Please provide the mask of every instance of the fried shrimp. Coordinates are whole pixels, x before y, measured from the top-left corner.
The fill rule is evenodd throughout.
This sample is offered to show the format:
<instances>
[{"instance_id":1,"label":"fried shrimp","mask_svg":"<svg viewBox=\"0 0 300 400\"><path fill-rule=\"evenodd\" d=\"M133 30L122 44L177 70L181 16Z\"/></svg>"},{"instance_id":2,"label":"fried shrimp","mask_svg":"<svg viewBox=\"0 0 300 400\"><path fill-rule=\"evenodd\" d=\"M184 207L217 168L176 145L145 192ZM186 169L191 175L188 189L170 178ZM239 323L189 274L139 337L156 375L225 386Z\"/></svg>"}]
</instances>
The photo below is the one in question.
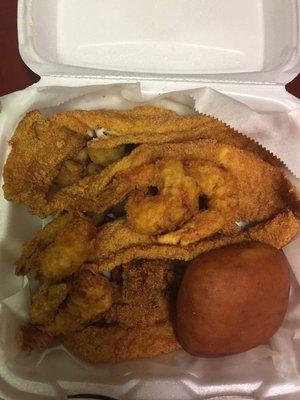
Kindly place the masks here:
<instances>
[{"instance_id":1,"label":"fried shrimp","mask_svg":"<svg viewBox=\"0 0 300 400\"><path fill-rule=\"evenodd\" d=\"M167 160L161 164L159 175L156 179L158 183L157 187L158 193L153 196L142 191L137 191L130 195L125 207L128 225L134 230L141 233L152 235L170 231L183 224L197 214L198 208L198 203L199 191L197 183L194 179L186 175L184 169L182 162L174 160Z\"/></svg>"},{"instance_id":2,"label":"fried shrimp","mask_svg":"<svg viewBox=\"0 0 300 400\"><path fill-rule=\"evenodd\" d=\"M238 213L240 208L238 186L238 177L236 177L228 171L212 162L206 161L188 161L185 165L186 173L196 181L199 187L200 196L203 200L203 210L201 208L193 220L184 225L182 228L158 237L158 243L175 244L179 243L185 245L199 241L203 238L208 237L224 229L228 229L228 225L241 217ZM238 232L238 225L233 232Z\"/></svg>"},{"instance_id":3,"label":"fried shrimp","mask_svg":"<svg viewBox=\"0 0 300 400\"><path fill-rule=\"evenodd\" d=\"M89 156L92 162L99 165L106 166L118 160L124 156L126 150L125 145L121 145L111 149L104 149L106 150L89 147L88 146L87 151Z\"/></svg>"},{"instance_id":4,"label":"fried shrimp","mask_svg":"<svg viewBox=\"0 0 300 400\"><path fill-rule=\"evenodd\" d=\"M236 181L235 195L238 199L239 204L238 208L241 212L241 219L250 220L262 220L289 206L286 195L287 190L282 190L286 186L284 174L280 169L265 162L256 155L250 152L212 140L201 139L197 141L181 143L166 143L158 145L141 145L119 161L107 167L99 174L82 179L80 185L63 188L53 196L51 208L59 209L63 201L66 208L96 212L100 213L123 200L132 190L155 185L151 180L156 175L148 176L148 171L151 165L171 159L181 161L184 165L193 162L200 164L201 169L189 167L194 179L198 182L205 162L213 172L212 164L216 166L215 170L218 175L222 175L220 171L224 171L227 175L226 185L232 180ZM188 171L184 172L188 176Z\"/></svg>"},{"instance_id":5,"label":"fried shrimp","mask_svg":"<svg viewBox=\"0 0 300 400\"><path fill-rule=\"evenodd\" d=\"M16 263L16 275L23 275L27 273L33 266L35 262L35 259L41 251L54 241L58 234L73 218L72 214L66 213L58 216L44 227L37 232L33 239L24 245L23 246L21 256Z\"/></svg>"}]
</instances>

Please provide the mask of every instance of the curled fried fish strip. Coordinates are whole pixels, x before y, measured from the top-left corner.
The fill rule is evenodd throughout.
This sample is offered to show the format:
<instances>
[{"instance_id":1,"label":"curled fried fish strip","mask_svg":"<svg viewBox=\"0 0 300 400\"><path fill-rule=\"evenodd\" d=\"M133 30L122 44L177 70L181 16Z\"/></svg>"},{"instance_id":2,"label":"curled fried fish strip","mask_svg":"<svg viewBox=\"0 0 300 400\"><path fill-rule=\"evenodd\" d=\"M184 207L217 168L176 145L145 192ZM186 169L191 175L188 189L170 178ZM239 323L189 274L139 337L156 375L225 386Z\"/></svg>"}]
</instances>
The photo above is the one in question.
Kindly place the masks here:
<instances>
[{"instance_id":1,"label":"curled fried fish strip","mask_svg":"<svg viewBox=\"0 0 300 400\"><path fill-rule=\"evenodd\" d=\"M134 179L128 179L131 173L135 174L139 167L141 168L140 179L144 178L142 166L164 159L174 159L187 163L194 160L205 162L214 163L217 167L229 172L234 176L238 176L242 185L241 189L244 193L244 197L258 195L262 197L258 205L254 200L252 210L257 207L257 213L264 214L263 210L265 206L270 207L282 206L284 202L283 196L284 180L284 175L280 169L265 162L253 153L220 143L214 140L204 140L182 143L170 143L158 145L142 145L135 149L132 153L106 168L99 175L82 179L80 184L63 189L52 197L52 207L58 210L63 202L68 210L73 208L82 210L86 208L90 211L101 212L107 205L103 205L103 201L109 202L107 193L113 186L114 190L118 190L118 184L126 181L129 189L133 186ZM122 192L123 198L125 192Z\"/></svg>"},{"instance_id":2,"label":"curled fried fish strip","mask_svg":"<svg viewBox=\"0 0 300 400\"><path fill-rule=\"evenodd\" d=\"M106 327L101 327L91 326L81 331L70 334L65 337L64 344L80 358L91 363L104 362L116 362L130 359L150 357L161 354L168 353L180 349L180 346L176 339L173 325L169 322L158 324L142 328L138 327L132 328L123 328L118 326Z\"/></svg>"},{"instance_id":3,"label":"curled fried fish strip","mask_svg":"<svg viewBox=\"0 0 300 400\"><path fill-rule=\"evenodd\" d=\"M62 191L60 201L52 202L52 195L60 192L65 187L71 187L75 195L82 196L89 175L98 174L100 169L122 157L126 152L126 145L137 145L145 143L157 144L161 143L184 142L197 139L215 139L219 142L246 149L257 154L262 158L275 165L279 165L278 160L263 148L248 138L238 133L220 121L204 115L197 115L181 116L172 111L162 109L154 107L137 107L130 110L93 110L89 111L77 110L45 117L38 111L33 111L27 114L20 122L10 142L12 148L4 168L4 193L6 198L11 201L27 204L32 212L43 217L72 208L64 194L68 197L68 192ZM90 211L89 196L85 196L85 202L79 207L85 211Z\"/></svg>"},{"instance_id":4,"label":"curled fried fish strip","mask_svg":"<svg viewBox=\"0 0 300 400\"><path fill-rule=\"evenodd\" d=\"M100 238L95 240L94 261L98 266L97 270L102 271L109 271L118 266L136 259L153 259L190 261L201 253L232 244L251 241L256 241L267 244L279 249L288 244L295 236L299 228L299 221L291 211L285 211L264 222L258 224L247 228L235 235L217 235L212 237L187 246L177 245L170 245L154 243L149 237L135 233L132 236L127 229L122 232L127 234L125 234L123 243L121 233L116 241L111 237L110 244L104 249L102 245L102 238L111 236L109 231L111 227L105 227L99 232Z\"/></svg>"}]
</instances>

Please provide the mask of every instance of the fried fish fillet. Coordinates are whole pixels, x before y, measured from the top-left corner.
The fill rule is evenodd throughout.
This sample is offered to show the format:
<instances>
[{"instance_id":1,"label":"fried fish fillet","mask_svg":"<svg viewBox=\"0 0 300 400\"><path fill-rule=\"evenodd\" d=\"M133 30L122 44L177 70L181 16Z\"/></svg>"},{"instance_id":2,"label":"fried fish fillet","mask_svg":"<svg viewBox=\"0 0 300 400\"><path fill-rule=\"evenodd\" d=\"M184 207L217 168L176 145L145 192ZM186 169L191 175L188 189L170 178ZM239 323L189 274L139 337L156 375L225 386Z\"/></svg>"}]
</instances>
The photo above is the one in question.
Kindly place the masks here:
<instances>
[{"instance_id":1,"label":"fried fish fillet","mask_svg":"<svg viewBox=\"0 0 300 400\"><path fill-rule=\"evenodd\" d=\"M10 142L12 148L4 168L4 193L6 198L11 201L27 204L32 212L42 216L46 216L68 209L68 201L64 202L64 191L60 197L60 201L53 204L50 199L53 193L60 193L62 187L68 186L73 188L74 196L79 195L89 180L85 177L91 174L98 173L101 169L97 162L107 158L107 153L115 149L120 149L108 157L109 162L115 161L124 154L125 144L156 143L174 142L205 138L213 138L221 142L230 144L252 151L270 162L278 164L276 158L254 142L233 130L221 122L210 117L201 115L181 116L171 111L153 107L138 107L131 110L120 111L110 110L95 110L89 111L77 110L46 117L42 116L38 111L33 111L27 114L19 124ZM110 132L107 139L96 139L98 129ZM87 197L85 203L81 208L89 209ZM122 136L115 137L116 132Z\"/></svg>"},{"instance_id":2,"label":"fried fish fillet","mask_svg":"<svg viewBox=\"0 0 300 400\"><path fill-rule=\"evenodd\" d=\"M23 203L36 208L43 208L47 203L47 194L51 185L59 171L63 161L70 158L84 147L91 131L87 126L71 117L63 125L59 119L56 121L50 118L44 117L37 111L32 111L25 116L18 125L12 138L9 142L12 148L3 170L4 183L3 188L6 199L12 201Z\"/></svg>"},{"instance_id":3,"label":"fried fish fillet","mask_svg":"<svg viewBox=\"0 0 300 400\"><path fill-rule=\"evenodd\" d=\"M53 280L62 278L79 268L78 264L86 261L96 263L100 271L111 270L117 266L131 261L135 259L156 259L189 261L203 252L233 243L239 243L243 241L258 241L268 244L277 248L281 248L290 242L296 234L299 227L299 222L292 211L284 211L266 221L247 228L235 234L218 234L204 240L185 246L179 244L171 245L159 243L155 237L138 233L129 228L124 217L100 226L96 235L96 228L87 220L83 218L83 222L77 223L79 218L75 217L75 227L80 228L74 231L74 216L65 214L55 219L38 232L36 236L24 246L22 254L17 263L17 273L26 274L31 268L35 268L44 277L47 270ZM83 253L80 252L80 257L76 256L78 249L82 249ZM81 231L81 225L85 227L88 231ZM95 239L91 240L90 232ZM84 239L83 234L89 235ZM44 264L45 268L41 269Z\"/></svg>"},{"instance_id":4,"label":"fried fish fillet","mask_svg":"<svg viewBox=\"0 0 300 400\"><path fill-rule=\"evenodd\" d=\"M224 123L210 116L196 114L185 116L181 116L173 111L150 106L141 106L128 110L119 111L115 110L94 110L90 111L80 110L70 111L60 115L61 118L69 119L74 117L88 126L93 129L99 129L104 128L107 132L104 138L99 138L88 143L88 147L96 149L110 149L125 144L159 143L185 141L204 138L208 139L212 139L257 153L260 157L277 165L279 164L278 159L255 142L247 137L238 133L233 129Z\"/></svg>"},{"instance_id":5,"label":"fried fish fillet","mask_svg":"<svg viewBox=\"0 0 300 400\"><path fill-rule=\"evenodd\" d=\"M108 134L103 137L96 138L87 143L87 148L92 151L113 149L119 146L126 145L136 146L142 144L177 143L191 141L198 139L212 139L225 144L229 144L241 149L247 150L256 154L262 159L275 166L281 166L282 164L277 157L273 155L264 148L252 140L242 134L237 132L224 123L211 117L205 116L201 116L203 124L196 127L188 128L184 131L180 130L174 125L174 130L162 133L155 131L133 134L129 131L126 135Z\"/></svg>"},{"instance_id":6,"label":"fried fish fillet","mask_svg":"<svg viewBox=\"0 0 300 400\"><path fill-rule=\"evenodd\" d=\"M93 260L97 264L100 271L108 271L114 269L116 266L124 264L136 259L149 259L178 260L189 261L204 252L231 244L252 241L258 241L272 246L279 249L288 244L295 236L299 228L299 221L290 210L279 214L269 220L248 228L235 235L217 235L212 237L187 246L175 245L152 244L146 241L142 244L142 237L139 237L136 246L131 240L130 247L125 247L129 240L127 231L124 240L124 246L120 235L116 242L110 244L108 253L104 252L101 245L101 240L95 242L94 256ZM115 242L112 236L110 241ZM110 234L106 231L108 238Z\"/></svg>"},{"instance_id":7,"label":"fried fish fillet","mask_svg":"<svg viewBox=\"0 0 300 400\"><path fill-rule=\"evenodd\" d=\"M141 328L122 328L117 326L105 327L90 326L81 331L67 335L64 340L64 344L80 358L90 363L107 362L116 362L129 359L150 357L174 351L180 348L180 346L176 339L173 326L169 321L164 323L158 324Z\"/></svg>"},{"instance_id":8,"label":"fried fish fillet","mask_svg":"<svg viewBox=\"0 0 300 400\"><path fill-rule=\"evenodd\" d=\"M183 268L174 266L171 262L157 260L153 261L141 260L140 260L121 266L121 276L120 293L119 297L105 315L105 321L109 324L117 325L125 328L142 327L151 326L157 323L165 322L174 319L177 292L179 285L181 276L183 275Z\"/></svg>"}]
</instances>

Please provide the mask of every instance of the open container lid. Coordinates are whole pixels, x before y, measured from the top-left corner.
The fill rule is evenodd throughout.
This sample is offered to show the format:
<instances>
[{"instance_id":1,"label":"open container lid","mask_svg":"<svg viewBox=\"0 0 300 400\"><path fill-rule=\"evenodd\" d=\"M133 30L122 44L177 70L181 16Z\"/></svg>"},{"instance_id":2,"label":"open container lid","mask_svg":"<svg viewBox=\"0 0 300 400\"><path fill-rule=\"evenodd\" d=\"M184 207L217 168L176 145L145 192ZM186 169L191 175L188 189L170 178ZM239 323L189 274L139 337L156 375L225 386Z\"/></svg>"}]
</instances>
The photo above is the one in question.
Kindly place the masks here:
<instances>
[{"instance_id":1,"label":"open container lid","mask_svg":"<svg viewBox=\"0 0 300 400\"><path fill-rule=\"evenodd\" d=\"M19 0L19 11L18 20L20 53L27 65L40 76L72 77L108 79L118 81L130 81L157 80L162 81L227 82L276 84L284 84L293 79L300 69L300 0L125 0L87 0Z\"/></svg>"}]
</instances>

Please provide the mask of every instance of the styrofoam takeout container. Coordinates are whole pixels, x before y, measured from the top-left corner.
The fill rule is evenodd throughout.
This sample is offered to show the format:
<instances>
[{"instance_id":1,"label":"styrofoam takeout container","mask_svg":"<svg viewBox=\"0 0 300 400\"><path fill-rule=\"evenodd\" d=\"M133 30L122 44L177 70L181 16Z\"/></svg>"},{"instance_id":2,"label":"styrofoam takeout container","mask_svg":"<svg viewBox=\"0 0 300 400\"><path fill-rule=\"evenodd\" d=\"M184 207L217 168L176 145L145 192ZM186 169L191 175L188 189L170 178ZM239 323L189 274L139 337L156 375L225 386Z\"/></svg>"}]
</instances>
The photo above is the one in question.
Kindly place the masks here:
<instances>
[{"instance_id":1,"label":"styrofoam takeout container","mask_svg":"<svg viewBox=\"0 0 300 400\"><path fill-rule=\"evenodd\" d=\"M283 86L296 75L300 68L300 0L295 0L40 0L18 0L18 24L20 53L28 66L42 77L34 87L76 87L131 82L139 82L143 93L150 96L161 93L197 88L207 86L222 92L258 110L269 111L288 111L299 107L300 101L286 92ZM152 360L140 360L114 365L89 368L64 355L64 360L57 362L56 354L49 356L44 364L41 359L37 368L27 370L16 365L11 369L0 356L0 394L5 399L42 399L65 398L68 394L81 393L103 394L125 399L194 399L236 395L240 398L300 399L300 382L289 383L276 374L269 358L260 357L253 365L250 354L247 363L240 363L238 355L227 359L232 367L226 368L227 361L216 359L205 363L197 376L189 371L189 365L197 361L191 357L179 376L177 367L178 359L184 357L179 351L167 357L159 357ZM37 219L28 215L24 207L10 204L8 208L0 209L2 237L1 247L0 294L1 298L20 290L19 278L13 276L13 263L17 256L15 248L30 237L39 224ZM3 143L1 156L3 163L6 150ZM10 283L9 287L1 285L1 281ZM2 318L5 310L0 309ZM0 329L8 329L0 324Z\"/></svg>"}]
</instances>

